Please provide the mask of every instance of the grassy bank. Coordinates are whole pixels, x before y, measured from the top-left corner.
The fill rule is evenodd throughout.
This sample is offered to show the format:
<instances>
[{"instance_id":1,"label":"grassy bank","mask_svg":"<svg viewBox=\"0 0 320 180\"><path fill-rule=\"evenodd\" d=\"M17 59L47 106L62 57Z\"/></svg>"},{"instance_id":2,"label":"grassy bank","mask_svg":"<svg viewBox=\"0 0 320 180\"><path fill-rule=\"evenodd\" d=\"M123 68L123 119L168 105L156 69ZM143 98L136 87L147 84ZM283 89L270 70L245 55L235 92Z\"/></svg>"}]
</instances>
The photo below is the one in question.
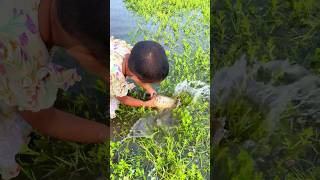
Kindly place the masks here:
<instances>
[{"instance_id":1,"label":"grassy bank","mask_svg":"<svg viewBox=\"0 0 320 180\"><path fill-rule=\"evenodd\" d=\"M214 9L212 18L213 36L213 74L222 68L230 66L245 53L250 65L255 60L262 62L268 62L272 60L288 60L303 66L315 74L319 74L320 58L319 54L320 40L320 20L320 2L315 0L301 1L279 1L275 0L267 1L235 1L228 0L224 1L214 1ZM289 105L286 112L282 114L282 118L276 126L278 130L268 137L264 123L266 119L266 109L261 109L245 97L236 97L225 104L215 104L212 115L216 119L225 119L225 127L228 132L226 136L221 140L220 144L213 147L214 166L215 170L214 175L216 179L317 179L319 175L320 162L318 152L320 148L319 135L319 125L298 124L293 121L296 112L292 110Z\"/></svg>"}]
</instances>

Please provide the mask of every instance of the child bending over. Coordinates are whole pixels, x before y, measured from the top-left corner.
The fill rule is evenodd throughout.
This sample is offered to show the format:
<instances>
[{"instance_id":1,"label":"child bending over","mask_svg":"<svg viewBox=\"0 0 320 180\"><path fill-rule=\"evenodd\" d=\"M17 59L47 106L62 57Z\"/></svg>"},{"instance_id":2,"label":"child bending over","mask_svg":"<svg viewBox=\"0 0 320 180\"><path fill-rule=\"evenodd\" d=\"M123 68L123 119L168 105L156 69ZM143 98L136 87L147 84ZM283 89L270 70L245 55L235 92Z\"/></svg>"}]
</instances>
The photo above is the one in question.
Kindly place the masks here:
<instances>
[{"instance_id":1,"label":"child bending over","mask_svg":"<svg viewBox=\"0 0 320 180\"><path fill-rule=\"evenodd\" d=\"M165 79L169 72L169 64L163 47L155 41L141 41L135 44L133 48L124 41L111 37L110 40L110 106L110 117L115 119L116 115L115 111L118 109L120 102L126 105L136 107L154 107L156 91L152 88L151 83L159 83ZM127 82L127 78L131 78L136 83L146 90L147 93L151 95L151 100L143 101L127 95L128 91L135 87L133 83Z\"/></svg>"}]
</instances>

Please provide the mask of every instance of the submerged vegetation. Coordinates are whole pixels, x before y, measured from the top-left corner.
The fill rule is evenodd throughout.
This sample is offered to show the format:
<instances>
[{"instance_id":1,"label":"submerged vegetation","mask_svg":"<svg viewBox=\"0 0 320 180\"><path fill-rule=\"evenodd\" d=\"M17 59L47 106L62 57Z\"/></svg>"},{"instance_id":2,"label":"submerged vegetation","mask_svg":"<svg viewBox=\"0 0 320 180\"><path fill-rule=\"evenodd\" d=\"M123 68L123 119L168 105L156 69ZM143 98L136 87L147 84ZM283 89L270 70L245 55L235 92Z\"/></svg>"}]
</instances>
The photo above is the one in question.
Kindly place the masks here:
<instances>
[{"instance_id":1,"label":"submerged vegetation","mask_svg":"<svg viewBox=\"0 0 320 180\"><path fill-rule=\"evenodd\" d=\"M266 128L267 115L268 109L262 109L260 105L253 102L246 96L239 96L235 95L225 103L214 102L212 115L221 127L224 123L225 132L219 143L212 147L213 157L214 178L219 179L319 179L320 159L319 155L320 145L319 136L320 130L318 121L307 123L310 118L306 116L301 119L297 118L299 113L293 108L294 104L289 104L286 111L280 115L280 121L274 121L276 129L271 133ZM263 63L275 60L288 60L293 63L303 66L315 74L319 74L320 60L319 52L320 42L320 2L315 0L281 1L276 0L266 1L259 1L228 0L212 2L214 9L212 14L213 40L213 76L223 68L230 66L244 54L250 67L256 61ZM288 75L279 72L272 75L271 84L276 87L287 84ZM305 107L305 114L310 113ZM211 88L215 89L215 83Z\"/></svg>"},{"instance_id":2,"label":"submerged vegetation","mask_svg":"<svg viewBox=\"0 0 320 180\"><path fill-rule=\"evenodd\" d=\"M192 96L185 92L176 95L181 101L181 105L172 110L173 117L178 120L178 125L169 129L158 128L154 129L155 132L151 138L142 137L138 138L126 138L121 141L111 141L111 179L209 179L210 134L209 123L209 99L204 99L192 102ZM140 1L126 0L125 3L128 9L134 11L139 29L131 34L131 43L144 39L151 39L159 42L164 45L170 62L170 72L166 80L163 81L158 89L159 94L170 96L174 96L174 90L177 85L185 80L189 81L201 81L209 85L209 16L210 12L209 5L209 1L205 0L188 1L176 0L164 1L144 0ZM118 112L118 116L113 122L118 129L114 136L123 139L128 134L131 126L140 118L156 113L155 110L148 109L127 107L122 106ZM139 89L132 94L138 97L140 93Z\"/></svg>"}]
</instances>

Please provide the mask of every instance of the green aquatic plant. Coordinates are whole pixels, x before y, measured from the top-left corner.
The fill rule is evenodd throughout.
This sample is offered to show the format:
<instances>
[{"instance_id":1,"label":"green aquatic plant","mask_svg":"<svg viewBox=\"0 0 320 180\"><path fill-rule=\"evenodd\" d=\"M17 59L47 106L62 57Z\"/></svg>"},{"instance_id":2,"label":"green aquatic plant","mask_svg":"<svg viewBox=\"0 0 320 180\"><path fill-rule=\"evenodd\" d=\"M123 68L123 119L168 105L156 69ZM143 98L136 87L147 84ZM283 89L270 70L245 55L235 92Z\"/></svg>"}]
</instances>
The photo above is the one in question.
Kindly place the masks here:
<instances>
[{"instance_id":1,"label":"green aquatic plant","mask_svg":"<svg viewBox=\"0 0 320 180\"><path fill-rule=\"evenodd\" d=\"M207 109L208 103L198 103L190 105L192 99L189 94L184 93L179 96L181 99L181 107L173 109L173 114L179 121L179 127L175 127L175 131L169 131L158 129L153 138L129 138L122 141L111 141L111 160L112 178L116 179L128 177L129 178L146 178L177 179L186 179L190 178L199 179L205 179L209 174L209 148L209 134L207 133L209 130L209 126Z\"/></svg>"},{"instance_id":2,"label":"green aquatic plant","mask_svg":"<svg viewBox=\"0 0 320 180\"><path fill-rule=\"evenodd\" d=\"M317 48L319 47L319 41L320 35L317 29L319 28L320 6L319 1L312 0L304 1L299 0L294 2L288 0L282 1L275 0L262 2L263 1L251 1L247 2L240 0L235 1L228 0L224 1L216 1L213 5L212 17L213 39L214 62L214 71L222 67L230 65L245 52L251 60L258 59L265 62L277 59L288 59L293 62L296 62L309 68L317 73L319 59L316 55Z\"/></svg>"},{"instance_id":3,"label":"green aquatic plant","mask_svg":"<svg viewBox=\"0 0 320 180\"><path fill-rule=\"evenodd\" d=\"M226 131L220 143L212 147L214 167L214 177L219 179L223 177L230 178L241 179L245 178L237 175L244 174L254 177L258 179L284 179L288 178L309 179L313 179L317 176L313 169L320 167L316 160L319 156L318 150L320 146L319 137L319 132L315 129L311 127L302 127L293 122L296 113L289 106L287 112L284 113L278 126L279 129L270 136L267 136L267 132L264 126L266 119L265 115L256 105L249 101L244 97L237 97L224 104L217 104L213 114L214 118L220 118L224 117L226 122L224 128ZM242 160L235 157L240 156L242 151ZM239 165L243 168L238 168Z\"/></svg>"},{"instance_id":4,"label":"green aquatic plant","mask_svg":"<svg viewBox=\"0 0 320 180\"><path fill-rule=\"evenodd\" d=\"M209 82L209 69L210 65L209 54L209 37L210 33L209 24L209 16L210 12L209 5L209 1L180 1L176 0L172 1L148 1L150 0L136 2L127 0L125 3L130 10L137 14L138 26L139 27L135 33L134 37L142 37L144 39L152 39L164 43L168 56L171 61L171 66L173 69L164 84L168 83L175 84L179 83L180 79L195 80L200 80ZM173 86L163 85L168 92L172 91ZM137 40L133 38L132 44Z\"/></svg>"},{"instance_id":5,"label":"green aquatic plant","mask_svg":"<svg viewBox=\"0 0 320 180\"><path fill-rule=\"evenodd\" d=\"M213 152L215 152L215 160L214 162L218 165L215 165L213 175L215 179L223 179L240 180L249 179L260 180L264 179L263 174L255 169L255 165L254 161L250 155L249 152L239 147L237 148L235 147L231 148L225 147Z\"/></svg>"},{"instance_id":6,"label":"green aquatic plant","mask_svg":"<svg viewBox=\"0 0 320 180\"><path fill-rule=\"evenodd\" d=\"M252 179L258 178L269 179L318 179L315 170L319 169L319 140L319 124L314 121L308 121L310 117L299 117L294 102L288 105L286 112L281 114L281 119L275 126L279 129L270 136L266 136L266 113L268 109L264 109L249 101L247 97L236 97L224 104L217 103L213 107L213 114L217 120L225 119L223 136L219 143L213 147L213 157L215 169L214 175L221 178ZM245 53L251 65L254 61L267 62L274 60L286 60L303 66L314 73L319 74L319 30L320 5L319 1L312 0L302 1L279 0L261 1L225 0L227 1L213 1L213 7L211 16L213 33L212 40L212 54L213 64L212 69L213 75L222 68L230 66ZM261 84L270 83L277 88L292 82L286 73L279 71L271 73L264 69L260 69L258 79ZM240 151L242 151L244 162L236 158ZM249 178L238 177L242 172L246 172ZM242 169L238 165L249 168Z\"/></svg>"},{"instance_id":7,"label":"green aquatic plant","mask_svg":"<svg viewBox=\"0 0 320 180\"><path fill-rule=\"evenodd\" d=\"M192 102L192 97L187 93L180 93L177 98L181 100L181 105L172 110L173 117L178 120L178 126L167 128L156 128L151 138L126 138L122 141L111 141L111 179L154 179L158 178L163 179L209 179L209 138L210 134L209 123L209 100ZM168 76L161 84L158 90L160 95L173 96L175 87L184 80L193 81L197 80L209 84L209 15L210 11L209 6L209 1L181 1L183 0L157 1L150 0L136 1L126 0L125 3L128 9L135 13L138 23L138 29L131 34L131 44L135 43L139 39L151 39L160 42L164 45L170 64L170 72ZM139 118L155 113L152 109L135 108L121 106L118 117L114 121L121 130L114 134L124 137L129 133L130 128ZM139 96L139 89L135 95Z\"/></svg>"},{"instance_id":8,"label":"green aquatic plant","mask_svg":"<svg viewBox=\"0 0 320 180\"><path fill-rule=\"evenodd\" d=\"M193 104L189 94L180 95L183 104L172 113L180 120L180 126L172 131L157 129L154 138L129 138L121 142L115 140L125 137L129 132L131 126L140 118L156 112L151 109L137 108L121 106L118 112L119 116L113 121L113 125L116 130L112 142L101 145L86 145L61 141L34 133L32 142L17 157L18 162L23 166L21 177L25 179L44 179L48 178L77 179L96 179L98 175L109 179L108 169L110 164L112 179L148 179L155 177L166 179L209 179L209 115L208 111L209 103L200 102ZM193 1L171 0L169 1L127 1L126 5L137 14L138 27L136 32L131 33L131 39L132 43L139 39L153 39L164 44L171 66L169 78L164 81L159 89L160 94L172 96L176 85L183 80L200 80L209 84L209 2L199 0ZM70 112L79 116L105 123L106 111L106 106L104 98L106 94L106 87L104 81L96 81L94 89L79 88L80 95L69 92L60 92L55 107ZM138 89L131 95L141 98L143 93ZM148 23L153 24L148 27Z\"/></svg>"}]
</instances>

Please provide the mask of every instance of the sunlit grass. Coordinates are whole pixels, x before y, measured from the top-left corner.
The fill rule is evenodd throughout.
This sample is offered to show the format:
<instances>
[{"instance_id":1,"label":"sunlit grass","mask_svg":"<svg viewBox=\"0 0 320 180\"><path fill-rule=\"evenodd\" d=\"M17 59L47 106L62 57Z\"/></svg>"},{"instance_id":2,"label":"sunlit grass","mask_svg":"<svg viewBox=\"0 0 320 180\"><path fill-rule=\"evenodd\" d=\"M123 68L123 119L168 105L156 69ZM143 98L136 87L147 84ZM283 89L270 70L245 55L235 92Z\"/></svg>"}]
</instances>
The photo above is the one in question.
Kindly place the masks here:
<instances>
[{"instance_id":1,"label":"sunlit grass","mask_svg":"<svg viewBox=\"0 0 320 180\"><path fill-rule=\"evenodd\" d=\"M179 98L183 104L173 110L174 116L179 120L179 124L173 131L169 131L158 129L152 138L128 138L121 142L117 141L111 141L111 179L151 179L155 178L166 179L209 179L209 148L210 144L209 137L210 133L209 124L209 102L198 102L192 105L190 94L182 93ZM170 72L165 81L161 83L159 93L168 96L172 96L176 85L184 80L192 81L198 80L209 83L209 1L183 1L179 0L165 1L154 1L150 0L136 1L127 0L125 3L129 10L133 11L136 15L139 27L131 36L131 43L133 44L139 39L151 39L159 42L164 45L170 62ZM118 117L113 122L120 125L121 129L117 134L124 136L129 132L130 126L140 118L154 111L141 108L133 108L121 106L118 112Z\"/></svg>"},{"instance_id":2,"label":"sunlit grass","mask_svg":"<svg viewBox=\"0 0 320 180\"><path fill-rule=\"evenodd\" d=\"M289 105L286 112L281 115L282 118L276 126L278 130L271 135L267 135L265 126L267 109L261 109L258 105L251 102L245 97L233 97L230 101L224 104L216 102L213 111L214 118L225 118L226 132L219 145L212 146L215 172L214 177L218 179L317 179L319 174L315 170L320 168L319 157L319 127L299 124L295 120L296 113ZM244 54L246 54L249 64L255 60L266 62L273 60L288 60L301 65L318 74L320 60L319 56L320 38L319 30L320 2L315 0L299 1L284 0L258 1L228 0L224 1L214 1L212 18L213 36L213 52L212 56L213 62L213 74L223 67L230 66ZM281 77L281 73L272 81L275 85Z\"/></svg>"}]
</instances>

